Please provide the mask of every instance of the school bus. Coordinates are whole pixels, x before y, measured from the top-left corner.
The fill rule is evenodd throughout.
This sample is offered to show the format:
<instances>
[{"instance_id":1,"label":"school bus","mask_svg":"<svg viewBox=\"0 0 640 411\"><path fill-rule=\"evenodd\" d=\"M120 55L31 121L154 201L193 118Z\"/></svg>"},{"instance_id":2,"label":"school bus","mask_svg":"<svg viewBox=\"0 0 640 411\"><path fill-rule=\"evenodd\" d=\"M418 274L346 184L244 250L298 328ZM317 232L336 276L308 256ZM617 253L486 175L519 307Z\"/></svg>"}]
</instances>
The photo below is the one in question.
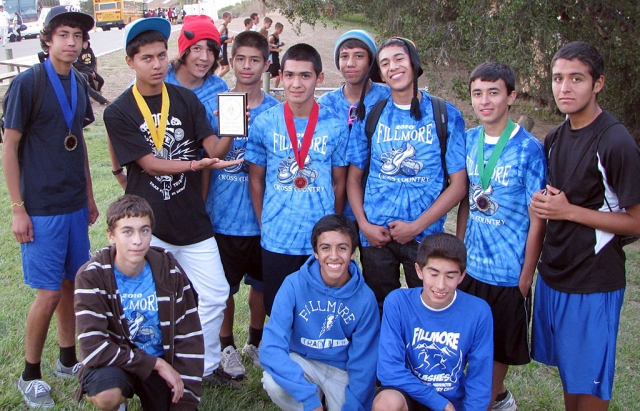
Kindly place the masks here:
<instances>
[{"instance_id":1,"label":"school bus","mask_svg":"<svg viewBox=\"0 0 640 411\"><path fill-rule=\"evenodd\" d=\"M113 26L123 30L126 24L143 17L146 10L146 3L142 0L93 0L94 12L94 17L96 22L96 26L100 28L104 31L109 31Z\"/></svg>"}]
</instances>

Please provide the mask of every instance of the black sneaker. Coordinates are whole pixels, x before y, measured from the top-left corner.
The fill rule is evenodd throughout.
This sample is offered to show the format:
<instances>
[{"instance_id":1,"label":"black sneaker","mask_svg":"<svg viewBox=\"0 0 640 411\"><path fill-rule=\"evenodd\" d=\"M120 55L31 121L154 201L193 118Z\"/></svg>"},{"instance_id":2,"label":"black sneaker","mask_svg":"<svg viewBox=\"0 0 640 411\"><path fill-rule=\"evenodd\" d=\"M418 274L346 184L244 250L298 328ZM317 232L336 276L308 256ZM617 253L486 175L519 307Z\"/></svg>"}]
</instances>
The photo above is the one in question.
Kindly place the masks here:
<instances>
[{"instance_id":1,"label":"black sneaker","mask_svg":"<svg viewBox=\"0 0 640 411\"><path fill-rule=\"evenodd\" d=\"M203 377L203 381L213 387L221 387L236 390L241 390L243 387L241 383L232 379L231 375L227 373L220 368L218 368L211 374L207 376Z\"/></svg>"}]
</instances>

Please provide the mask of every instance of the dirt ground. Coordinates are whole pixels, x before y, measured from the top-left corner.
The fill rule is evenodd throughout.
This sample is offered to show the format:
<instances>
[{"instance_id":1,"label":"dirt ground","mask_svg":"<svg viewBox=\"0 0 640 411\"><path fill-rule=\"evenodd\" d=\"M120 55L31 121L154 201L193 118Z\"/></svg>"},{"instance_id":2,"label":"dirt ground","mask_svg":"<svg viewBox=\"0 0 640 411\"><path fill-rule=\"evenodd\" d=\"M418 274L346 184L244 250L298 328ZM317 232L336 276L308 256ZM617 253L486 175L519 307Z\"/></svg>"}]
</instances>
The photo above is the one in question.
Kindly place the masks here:
<instances>
[{"instance_id":1,"label":"dirt ground","mask_svg":"<svg viewBox=\"0 0 640 411\"><path fill-rule=\"evenodd\" d=\"M300 35L296 34L286 19L276 12L270 12L266 14L275 22L280 22L284 24L284 30L280 38L285 44L284 49L291 45L303 42L314 46L319 52L322 58L325 77L323 87L339 87L343 80L334 63L333 48L338 37L347 30L359 28L353 25L347 25L337 28L319 25L312 27L306 24L302 25ZM421 88L426 87L438 95L453 103L463 112L468 128L473 127L477 125L469 99L459 100L453 90L452 82L457 76L464 78L469 74L451 67L438 68L436 73L425 74L418 80ZM125 89L133 79L133 73L126 65L124 61L124 53L122 50L99 58L99 71L106 81L103 91L107 98L113 99ZM560 121L549 121L549 114L538 117L534 115L535 126L532 133L542 140L549 130L553 128ZM519 99L512 109L512 117L516 122L522 114L533 115L539 109L528 102ZM230 34L238 33L244 29L243 23L244 17L237 17L229 25ZM179 30L172 33L169 45L170 54L172 58L177 56L177 41ZM231 87L234 83L233 71L224 77ZM97 118L102 116L103 107L94 103ZM222 20L216 20L216 25L220 24Z\"/></svg>"}]
</instances>

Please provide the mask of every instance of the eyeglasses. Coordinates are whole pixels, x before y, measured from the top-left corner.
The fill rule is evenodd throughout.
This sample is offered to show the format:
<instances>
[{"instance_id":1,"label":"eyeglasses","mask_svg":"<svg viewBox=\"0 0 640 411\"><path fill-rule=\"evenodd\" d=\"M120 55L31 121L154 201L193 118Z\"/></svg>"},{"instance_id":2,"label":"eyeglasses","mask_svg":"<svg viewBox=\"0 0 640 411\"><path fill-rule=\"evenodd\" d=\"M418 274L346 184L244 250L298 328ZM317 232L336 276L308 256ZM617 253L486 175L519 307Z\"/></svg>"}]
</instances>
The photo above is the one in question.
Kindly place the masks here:
<instances>
[{"instance_id":1,"label":"eyeglasses","mask_svg":"<svg viewBox=\"0 0 640 411\"><path fill-rule=\"evenodd\" d=\"M353 104L349 107L348 114L348 125L351 126L354 124L357 117L356 110L357 112L357 106Z\"/></svg>"}]
</instances>

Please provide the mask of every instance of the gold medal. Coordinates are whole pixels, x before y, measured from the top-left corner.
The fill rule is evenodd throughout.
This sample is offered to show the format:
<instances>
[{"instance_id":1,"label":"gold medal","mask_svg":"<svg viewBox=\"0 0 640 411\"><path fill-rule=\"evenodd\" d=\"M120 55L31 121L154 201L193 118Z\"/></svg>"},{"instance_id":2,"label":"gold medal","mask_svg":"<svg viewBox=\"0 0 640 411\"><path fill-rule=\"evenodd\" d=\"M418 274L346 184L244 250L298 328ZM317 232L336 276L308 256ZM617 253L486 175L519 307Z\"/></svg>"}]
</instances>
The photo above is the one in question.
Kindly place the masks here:
<instances>
[{"instance_id":1,"label":"gold medal","mask_svg":"<svg viewBox=\"0 0 640 411\"><path fill-rule=\"evenodd\" d=\"M306 177L303 176L299 176L295 178L294 183L295 187L299 189L303 189L308 185L308 181Z\"/></svg>"},{"instance_id":2,"label":"gold medal","mask_svg":"<svg viewBox=\"0 0 640 411\"><path fill-rule=\"evenodd\" d=\"M73 151L77 148L78 142L78 138L69 132L68 136L64 139L64 145L67 151Z\"/></svg>"}]
</instances>

